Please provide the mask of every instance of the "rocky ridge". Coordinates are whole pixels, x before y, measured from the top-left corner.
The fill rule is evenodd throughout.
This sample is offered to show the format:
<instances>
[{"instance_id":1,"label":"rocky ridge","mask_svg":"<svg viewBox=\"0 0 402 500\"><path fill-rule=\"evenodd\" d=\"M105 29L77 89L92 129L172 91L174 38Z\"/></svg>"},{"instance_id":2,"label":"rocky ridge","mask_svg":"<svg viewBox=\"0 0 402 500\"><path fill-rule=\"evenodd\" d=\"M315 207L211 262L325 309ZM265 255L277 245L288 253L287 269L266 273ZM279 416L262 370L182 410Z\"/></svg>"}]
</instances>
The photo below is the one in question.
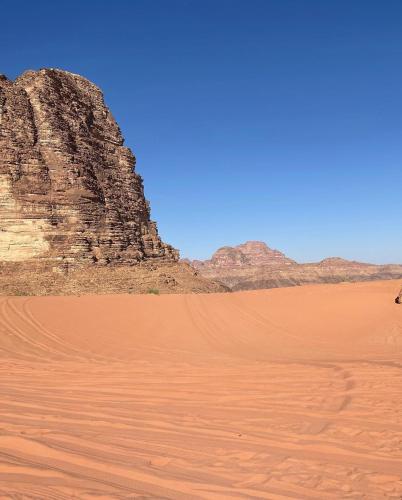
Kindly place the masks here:
<instances>
[{"instance_id":1,"label":"rocky ridge","mask_svg":"<svg viewBox=\"0 0 402 500\"><path fill-rule=\"evenodd\" d=\"M235 247L223 247L217 250L209 260L185 260L190 264L206 278L219 281L233 290L259 289L320 283L352 282L374 280L397 279L402 278L402 265L393 264L387 265L377 265L345 260L338 257L327 258L317 263L300 264L289 258L279 251L270 249L264 242L250 241Z\"/></svg>"},{"instance_id":2,"label":"rocky ridge","mask_svg":"<svg viewBox=\"0 0 402 500\"><path fill-rule=\"evenodd\" d=\"M43 69L38 71L28 71L14 81L8 80L4 75L0 77L0 293L5 290L7 277L26 274L27 288L35 294L35 286L27 286L34 275L48 273L49 293L51 293L54 273L77 275L78 270L100 277L99 269L131 267L144 262L151 262L160 266L169 265L191 274L190 282L198 281L194 288L211 287L192 270L177 264L179 252L160 240L155 222L150 219L150 206L144 195L142 178L135 172L135 158L130 149L124 146L124 140L118 125L104 102L103 94L97 86L79 75L56 69ZM93 287L98 291L107 285L105 278ZM135 272L131 270L131 276L135 280ZM122 285L122 292L128 287Z\"/></svg>"}]
</instances>

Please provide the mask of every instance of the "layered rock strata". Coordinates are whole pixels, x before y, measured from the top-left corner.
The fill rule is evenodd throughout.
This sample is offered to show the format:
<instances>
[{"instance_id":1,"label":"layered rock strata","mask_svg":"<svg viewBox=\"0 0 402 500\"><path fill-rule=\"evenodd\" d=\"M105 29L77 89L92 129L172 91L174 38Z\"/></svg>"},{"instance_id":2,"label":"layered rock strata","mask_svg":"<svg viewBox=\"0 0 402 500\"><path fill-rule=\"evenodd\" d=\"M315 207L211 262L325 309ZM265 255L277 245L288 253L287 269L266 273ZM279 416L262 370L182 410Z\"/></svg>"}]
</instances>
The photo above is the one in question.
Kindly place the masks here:
<instances>
[{"instance_id":1,"label":"layered rock strata","mask_svg":"<svg viewBox=\"0 0 402 500\"><path fill-rule=\"evenodd\" d=\"M65 269L93 265L131 265L147 259L174 261L178 260L178 252L159 238L155 223L151 221L149 205L144 196L142 178L134 171L135 157L125 145L119 127L104 102L102 92L92 83L80 76L56 69L44 69L39 71L28 71L14 81L0 76L0 263L24 262L28 266L39 261L54 269Z\"/></svg>"},{"instance_id":2,"label":"layered rock strata","mask_svg":"<svg viewBox=\"0 0 402 500\"><path fill-rule=\"evenodd\" d=\"M200 274L206 278L219 281L233 290L241 290L271 288L319 283L355 282L361 281L395 279L402 278L402 265L395 264L385 265L377 265L345 260L340 258L328 258L316 263L299 264L278 251L270 249L265 243L252 241L235 247L222 247L215 252L211 259L203 261L197 260L191 261L187 260Z\"/></svg>"},{"instance_id":3,"label":"layered rock strata","mask_svg":"<svg viewBox=\"0 0 402 500\"><path fill-rule=\"evenodd\" d=\"M264 242L254 241L249 241L234 247L226 246L218 249L212 256L210 260L203 261L199 260L190 261L196 269L208 271L215 269L218 271L225 269L229 270L234 269L241 269L248 266L272 266L277 267L295 264L296 262L286 256L280 251L269 248Z\"/></svg>"}]
</instances>

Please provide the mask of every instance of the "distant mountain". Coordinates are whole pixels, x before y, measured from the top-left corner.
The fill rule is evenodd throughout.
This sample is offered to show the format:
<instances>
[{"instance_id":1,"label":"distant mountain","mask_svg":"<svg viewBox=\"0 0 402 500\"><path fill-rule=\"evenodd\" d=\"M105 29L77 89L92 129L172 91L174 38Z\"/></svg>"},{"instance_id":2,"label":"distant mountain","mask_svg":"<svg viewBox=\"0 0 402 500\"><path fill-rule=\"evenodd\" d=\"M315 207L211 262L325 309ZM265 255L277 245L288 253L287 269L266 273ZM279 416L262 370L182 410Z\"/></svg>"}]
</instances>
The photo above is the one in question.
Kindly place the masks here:
<instances>
[{"instance_id":1,"label":"distant mountain","mask_svg":"<svg viewBox=\"0 0 402 500\"><path fill-rule=\"evenodd\" d=\"M235 247L226 246L219 249L214 253L210 260L203 261L195 260L190 263L195 267L200 269L204 269L214 268L219 269L223 268L228 269L237 268L241 268L245 266L283 266L295 264L296 262L289 258L279 251L269 248L265 243L257 241L249 241Z\"/></svg>"},{"instance_id":2,"label":"distant mountain","mask_svg":"<svg viewBox=\"0 0 402 500\"><path fill-rule=\"evenodd\" d=\"M402 265L393 264L387 265L378 265L346 260L339 257L333 257L327 258L317 263L300 264L289 258L280 251L269 248L264 242L256 241L249 241L234 247L226 246L217 250L208 261L184 259L199 271L201 275L207 278L219 281L234 290L240 290L270 288L318 283L330 283L393 279L402 278Z\"/></svg>"}]
</instances>

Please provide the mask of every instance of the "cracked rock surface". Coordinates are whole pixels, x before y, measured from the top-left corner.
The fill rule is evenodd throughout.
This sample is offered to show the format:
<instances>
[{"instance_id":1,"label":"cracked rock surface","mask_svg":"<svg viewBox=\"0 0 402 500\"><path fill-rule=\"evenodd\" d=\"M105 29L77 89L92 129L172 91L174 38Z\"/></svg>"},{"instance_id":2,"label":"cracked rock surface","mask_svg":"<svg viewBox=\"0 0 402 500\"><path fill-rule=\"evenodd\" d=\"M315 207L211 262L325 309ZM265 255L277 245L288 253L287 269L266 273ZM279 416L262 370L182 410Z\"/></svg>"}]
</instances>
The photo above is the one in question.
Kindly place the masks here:
<instances>
[{"instance_id":1,"label":"cracked rock surface","mask_svg":"<svg viewBox=\"0 0 402 500\"><path fill-rule=\"evenodd\" d=\"M23 262L47 263L51 269L109 265L130 265L146 260L178 261L178 252L159 238L155 223L151 221L149 205L144 196L142 178L134 171L135 158L130 149L126 147L120 129L106 105L99 88L81 76L55 69L44 69L37 71L27 71L13 82L0 74L0 263Z\"/></svg>"}]
</instances>

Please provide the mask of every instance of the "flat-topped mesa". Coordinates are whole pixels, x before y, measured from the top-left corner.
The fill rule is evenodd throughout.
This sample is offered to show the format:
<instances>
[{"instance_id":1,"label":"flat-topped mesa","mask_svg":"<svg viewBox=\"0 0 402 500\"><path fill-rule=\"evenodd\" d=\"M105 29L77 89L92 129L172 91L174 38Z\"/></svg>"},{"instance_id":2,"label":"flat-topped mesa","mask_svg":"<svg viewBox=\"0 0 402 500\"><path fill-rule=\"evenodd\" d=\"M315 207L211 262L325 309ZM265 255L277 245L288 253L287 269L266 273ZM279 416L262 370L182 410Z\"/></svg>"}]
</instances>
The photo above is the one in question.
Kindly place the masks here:
<instances>
[{"instance_id":1,"label":"flat-topped mesa","mask_svg":"<svg viewBox=\"0 0 402 500\"><path fill-rule=\"evenodd\" d=\"M319 266L326 267L363 267L371 264L354 261L349 260L338 257L331 257L321 260L318 264Z\"/></svg>"},{"instance_id":2,"label":"flat-topped mesa","mask_svg":"<svg viewBox=\"0 0 402 500\"><path fill-rule=\"evenodd\" d=\"M178 260L178 252L159 238L155 222L151 222L149 205L144 196L142 178L134 172L135 158L130 149L123 146L124 139L116 122L106 106L100 89L81 76L55 69L43 69L39 71L28 71L13 82L0 75L0 262L48 262L54 267L77 267L89 264L129 265L147 259Z\"/></svg>"}]
</instances>

